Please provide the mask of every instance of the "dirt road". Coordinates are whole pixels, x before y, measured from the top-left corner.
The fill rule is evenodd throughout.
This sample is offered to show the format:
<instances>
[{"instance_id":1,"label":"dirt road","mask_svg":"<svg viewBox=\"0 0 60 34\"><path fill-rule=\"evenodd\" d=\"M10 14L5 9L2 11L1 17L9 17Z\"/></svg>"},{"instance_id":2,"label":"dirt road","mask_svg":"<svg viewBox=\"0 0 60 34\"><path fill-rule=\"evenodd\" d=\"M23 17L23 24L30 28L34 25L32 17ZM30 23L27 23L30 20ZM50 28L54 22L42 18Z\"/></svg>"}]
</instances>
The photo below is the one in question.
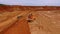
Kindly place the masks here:
<instances>
[{"instance_id":1,"label":"dirt road","mask_svg":"<svg viewBox=\"0 0 60 34\"><path fill-rule=\"evenodd\" d=\"M20 18L17 18L18 21L13 24L13 22L10 22L10 23L8 22L10 25L7 24L7 23L5 24L6 25L8 26L8 29L7 28L3 31L0 34L21 34L22 33L22 34L30 34L30 31L29 31L30 29L29 29L29 26L27 20L26 19L27 14L30 12L26 11L20 13L18 11L17 12L14 12L14 13L12 12L12 14L10 13L10 14L8 13L8 15L6 15L6 13L5 14L7 18L7 16L9 16L9 19L6 20L12 19L12 16L14 18L14 16L17 17L21 16ZM3 23L5 19L3 20ZM4 27L6 27L5 25ZM25 12L27 12L25 13ZM4 16L4 15L3 15ZM3 26L3 25L2 26Z\"/></svg>"}]
</instances>

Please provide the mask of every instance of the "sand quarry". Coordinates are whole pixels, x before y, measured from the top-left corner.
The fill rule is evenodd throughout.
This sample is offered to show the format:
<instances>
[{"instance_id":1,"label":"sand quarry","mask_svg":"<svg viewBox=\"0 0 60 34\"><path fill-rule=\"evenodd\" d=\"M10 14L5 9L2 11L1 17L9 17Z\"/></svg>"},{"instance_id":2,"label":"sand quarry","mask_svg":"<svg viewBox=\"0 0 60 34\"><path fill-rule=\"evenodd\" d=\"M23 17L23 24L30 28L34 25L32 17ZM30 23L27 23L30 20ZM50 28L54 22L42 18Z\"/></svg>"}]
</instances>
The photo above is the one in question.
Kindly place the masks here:
<instances>
[{"instance_id":1,"label":"sand quarry","mask_svg":"<svg viewBox=\"0 0 60 34\"><path fill-rule=\"evenodd\" d=\"M15 6L14 7L12 6L10 7L10 6L2 6L2 7L0 7L0 23L1 25L0 25L0 31L2 32L0 34L60 34L60 10L57 10L57 8L54 8L52 9L50 8L51 10L48 10L49 8L47 8L45 7L45 8L44 7L39 10L39 8L37 8L38 10L36 10L36 8L35 9L33 9L34 7L28 9L28 8L26 9L26 7L22 8L22 7L19 8L19 7ZM32 21L31 22L28 22L28 20L29 18L28 17L29 14L32 14L32 16L35 17L31 19ZM43 10L44 8L45 10ZM18 16L20 16L20 18ZM46 9L45 8L46 8ZM17 18L18 17L18 18Z\"/></svg>"}]
</instances>

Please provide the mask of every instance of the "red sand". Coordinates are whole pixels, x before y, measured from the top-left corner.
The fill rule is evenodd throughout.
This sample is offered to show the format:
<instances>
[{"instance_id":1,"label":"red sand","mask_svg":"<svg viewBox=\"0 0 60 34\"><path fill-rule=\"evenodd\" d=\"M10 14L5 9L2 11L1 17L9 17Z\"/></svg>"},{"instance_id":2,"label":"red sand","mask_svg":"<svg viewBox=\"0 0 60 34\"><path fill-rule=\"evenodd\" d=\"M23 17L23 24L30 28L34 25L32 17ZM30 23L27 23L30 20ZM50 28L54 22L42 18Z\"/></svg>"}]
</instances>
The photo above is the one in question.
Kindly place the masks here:
<instances>
[{"instance_id":1,"label":"red sand","mask_svg":"<svg viewBox=\"0 0 60 34\"><path fill-rule=\"evenodd\" d=\"M29 26L26 20L22 19L24 20L19 20L18 22L14 24L3 32L1 33L6 34L30 34L29 27Z\"/></svg>"}]
</instances>

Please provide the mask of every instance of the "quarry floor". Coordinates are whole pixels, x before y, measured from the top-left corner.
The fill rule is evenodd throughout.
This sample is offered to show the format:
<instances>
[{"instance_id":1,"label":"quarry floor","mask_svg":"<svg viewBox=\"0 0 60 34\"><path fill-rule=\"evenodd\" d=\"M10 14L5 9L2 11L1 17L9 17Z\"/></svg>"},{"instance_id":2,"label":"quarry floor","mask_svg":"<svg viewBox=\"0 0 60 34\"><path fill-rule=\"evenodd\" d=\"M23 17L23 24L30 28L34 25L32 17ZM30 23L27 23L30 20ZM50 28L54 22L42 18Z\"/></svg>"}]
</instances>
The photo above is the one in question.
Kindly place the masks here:
<instances>
[{"instance_id":1,"label":"quarry floor","mask_svg":"<svg viewBox=\"0 0 60 34\"><path fill-rule=\"evenodd\" d=\"M60 34L60 11L56 11L52 10L54 11L21 11L7 12L1 13L0 17L1 15L0 19L0 21L3 21L1 19L3 19L4 21L6 17L7 20L8 17L11 18L18 15L19 14L22 16L21 19L20 18L18 22L16 22L7 29L2 32L2 34L25 34L23 33L30 34ZM27 22L27 19L29 18L27 18L30 13L32 13L35 18L36 19L31 22ZM4 20L3 17L3 15L4 16Z\"/></svg>"}]
</instances>

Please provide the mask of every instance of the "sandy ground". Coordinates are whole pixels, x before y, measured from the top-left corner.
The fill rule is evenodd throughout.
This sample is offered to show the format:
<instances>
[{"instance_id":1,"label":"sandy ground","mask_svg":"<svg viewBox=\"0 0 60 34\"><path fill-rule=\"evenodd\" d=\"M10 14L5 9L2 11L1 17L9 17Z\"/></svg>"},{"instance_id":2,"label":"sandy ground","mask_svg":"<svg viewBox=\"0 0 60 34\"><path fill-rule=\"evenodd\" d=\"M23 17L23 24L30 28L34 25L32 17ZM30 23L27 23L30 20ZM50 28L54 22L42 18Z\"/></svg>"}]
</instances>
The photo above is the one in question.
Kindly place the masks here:
<instances>
[{"instance_id":1,"label":"sandy ground","mask_svg":"<svg viewBox=\"0 0 60 34\"><path fill-rule=\"evenodd\" d=\"M5 16L4 19L3 18L0 19L0 23L4 22L6 24L0 25L0 27L2 27L3 26L3 28L0 28L0 30L3 29L3 31L0 34L21 34L22 33L22 34L30 34L30 29L29 29L29 26L26 19L26 15L29 13L28 11L25 11L24 12L22 11L21 13L20 11L14 11L14 12L4 12L0 15L2 18L4 16ZM22 16L22 17L16 19L17 21L14 20L13 21L11 21L14 18L19 16ZM4 22L4 21L9 20L8 22ZM2 21L1 19L3 19ZM10 18L11 20L9 20ZM13 21L15 21L14 23ZM26 13L25 13L26 12ZM2 16L1 16L2 15ZM6 18L5 18L6 17ZM8 18L7 17L8 17ZM11 22L10 22L11 21ZM10 22L10 23L9 22Z\"/></svg>"},{"instance_id":2,"label":"sandy ground","mask_svg":"<svg viewBox=\"0 0 60 34\"><path fill-rule=\"evenodd\" d=\"M10 27L8 28L6 31L2 32L3 34L21 34L22 31L22 34L24 34L23 32L25 31L26 34L29 34L27 33L28 31L25 31L25 28L26 30L29 30L29 29L26 28L30 28L30 32L31 32L31 34L60 34L60 11L21 11L21 12L20 11L12 12L11 14L10 12L4 12L4 13L0 14L1 17L0 17L0 22L4 21L18 15L19 14L24 17L21 18L22 19L18 21L16 26L16 22L15 25L12 25L11 29ZM27 18L29 13L32 13L36 19L37 19L32 21L32 22L27 22ZM5 17L3 18L3 16ZM24 27L23 25L25 25ZM21 31L21 32L18 31ZM1 20L1 19L3 19ZM30 24L28 25L28 24ZM26 26L28 26L26 27ZM8 29L10 29L8 30ZM22 30L22 29L24 29ZM28 24L27 23L28 23ZM22 27L22 28L21 27ZM20 29L21 28L21 29ZM12 32L12 33L11 33ZM15 33L16 32L16 33Z\"/></svg>"},{"instance_id":3,"label":"sandy ground","mask_svg":"<svg viewBox=\"0 0 60 34\"><path fill-rule=\"evenodd\" d=\"M36 20L30 23L29 22L31 34L60 34L60 12L58 11L37 11L32 13L35 15L36 15Z\"/></svg>"}]
</instances>

